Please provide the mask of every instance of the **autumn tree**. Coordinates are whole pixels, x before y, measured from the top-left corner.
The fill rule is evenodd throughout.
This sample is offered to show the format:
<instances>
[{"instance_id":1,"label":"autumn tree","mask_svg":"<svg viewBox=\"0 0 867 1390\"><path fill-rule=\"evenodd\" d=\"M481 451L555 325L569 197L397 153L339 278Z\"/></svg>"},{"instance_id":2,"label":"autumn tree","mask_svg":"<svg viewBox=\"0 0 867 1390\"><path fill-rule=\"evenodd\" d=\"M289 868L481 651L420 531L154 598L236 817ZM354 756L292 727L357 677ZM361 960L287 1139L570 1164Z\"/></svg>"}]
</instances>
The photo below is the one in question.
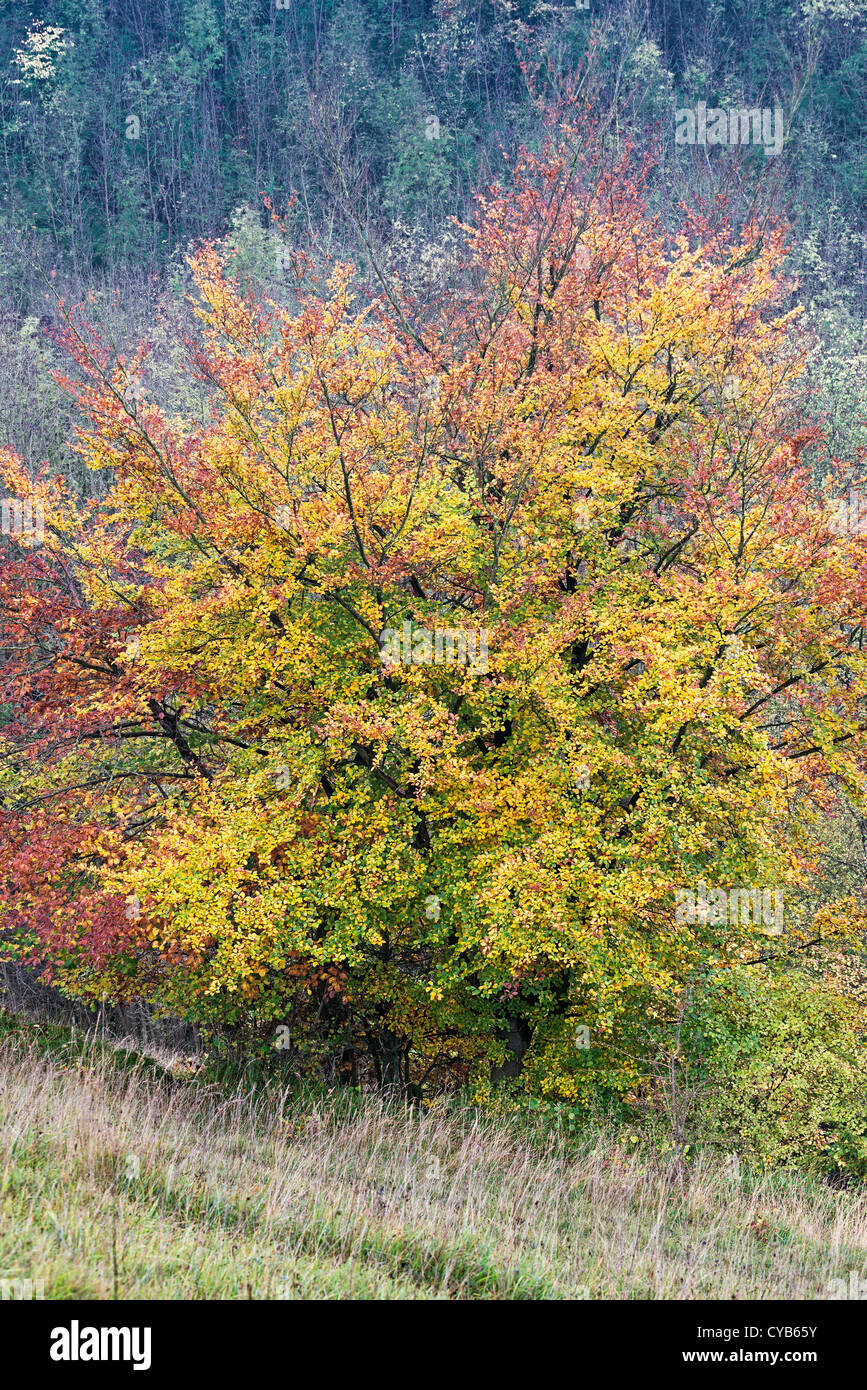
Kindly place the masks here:
<instances>
[{"instance_id":1,"label":"autumn tree","mask_svg":"<svg viewBox=\"0 0 867 1390\"><path fill-rule=\"evenodd\" d=\"M820 819L843 793L859 799L863 780L865 538L840 524L801 455L815 435L799 385L806 349L782 270L782 232L685 214L678 236L666 235L641 204L642 164L617 153L574 106L479 204L458 289L423 314L395 280L367 302L344 264L322 279L302 252L293 253L295 300L288 308L253 299L212 245L192 257L199 334L188 344L190 369L209 391L206 419L172 417L151 402L156 361L111 356L76 310L65 314L64 346L79 366L68 383L85 417L77 447L112 482L106 501L83 504L48 477L34 489L47 517L44 543L7 546L2 571L4 936L7 950L85 997L143 996L205 1024L237 1029L349 1077L368 1064L381 1084L403 1087L471 1075L483 1088L508 1036L519 1037L524 1084L559 1097L628 1092L688 990L727 991L770 952L804 948L815 928L795 908L820 848ZM677 894L705 884L718 893L774 889L787 903L783 936L771 943L761 914L676 911ZM22 468L5 457L6 487L27 493Z\"/></svg>"}]
</instances>

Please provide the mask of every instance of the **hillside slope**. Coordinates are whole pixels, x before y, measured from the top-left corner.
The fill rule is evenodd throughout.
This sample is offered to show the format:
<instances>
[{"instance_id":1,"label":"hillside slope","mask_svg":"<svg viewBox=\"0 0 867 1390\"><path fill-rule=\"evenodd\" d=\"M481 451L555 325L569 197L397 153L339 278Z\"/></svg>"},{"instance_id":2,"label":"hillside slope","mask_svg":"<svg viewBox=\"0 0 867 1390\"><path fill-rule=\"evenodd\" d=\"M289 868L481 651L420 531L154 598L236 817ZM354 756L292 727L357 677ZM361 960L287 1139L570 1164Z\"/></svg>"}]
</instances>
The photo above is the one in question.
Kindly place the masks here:
<instances>
[{"instance_id":1,"label":"hillside slope","mask_svg":"<svg viewBox=\"0 0 867 1390\"><path fill-rule=\"evenodd\" d=\"M0 1082L0 1278L41 1281L44 1298L395 1299L520 1298L827 1298L831 1281L867 1267L867 1197L791 1175L749 1173L711 1154L697 1156L683 1185L674 1179L662 1153L628 1133L619 1143L601 1127L569 1139L538 1119L485 1117L470 1108L431 1108L418 1115L359 1093L298 1096L280 1088L221 1083L191 1074L190 1062L158 1062L54 1025L39 1026L4 1013Z\"/></svg>"}]
</instances>

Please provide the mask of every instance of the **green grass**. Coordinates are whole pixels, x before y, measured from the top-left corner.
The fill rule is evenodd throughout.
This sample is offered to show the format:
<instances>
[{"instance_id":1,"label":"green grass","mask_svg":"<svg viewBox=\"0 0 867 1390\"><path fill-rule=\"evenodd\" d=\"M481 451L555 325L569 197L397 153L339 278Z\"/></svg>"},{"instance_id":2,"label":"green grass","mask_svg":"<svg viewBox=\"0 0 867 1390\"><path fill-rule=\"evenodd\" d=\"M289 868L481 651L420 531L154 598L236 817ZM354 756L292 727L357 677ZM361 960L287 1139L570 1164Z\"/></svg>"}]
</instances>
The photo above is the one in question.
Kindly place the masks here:
<instances>
[{"instance_id":1,"label":"green grass","mask_svg":"<svg viewBox=\"0 0 867 1390\"><path fill-rule=\"evenodd\" d=\"M683 1184L674 1178L666 1153L619 1142L616 1132L598 1124L570 1137L543 1116L497 1117L451 1101L414 1111L365 1095L208 1080L179 1059L146 1057L64 1028L0 1013L0 1278L43 1280L45 1298L401 1298L824 1298L829 1279L867 1270L867 1195L861 1190L838 1191L794 1173L753 1174L705 1153L696 1157Z\"/></svg>"}]
</instances>

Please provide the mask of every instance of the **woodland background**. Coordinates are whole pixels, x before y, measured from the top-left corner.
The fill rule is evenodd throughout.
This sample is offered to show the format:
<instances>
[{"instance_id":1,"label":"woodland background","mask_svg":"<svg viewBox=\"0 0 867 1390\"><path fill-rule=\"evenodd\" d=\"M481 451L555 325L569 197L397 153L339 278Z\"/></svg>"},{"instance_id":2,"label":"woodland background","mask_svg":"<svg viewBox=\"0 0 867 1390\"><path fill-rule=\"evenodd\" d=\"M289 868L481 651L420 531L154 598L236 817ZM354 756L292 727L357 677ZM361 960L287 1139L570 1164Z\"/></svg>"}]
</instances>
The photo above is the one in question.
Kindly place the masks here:
<instances>
[{"instance_id":1,"label":"woodland background","mask_svg":"<svg viewBox=\"0 0 867 1390\"><path fill-rule=\"evenodd\" d=\"M824 348L812 367L818 412L829 418L826 452L849 457L864 439L867 387L864 311L867 300L867 4L862 0L623 0L592 0L589 8L527 0L366 0L261 2L103 3L99 0L3 1L0 12L0 406L4 440L30 464L47 458L58 471L74 475L69 408L48 374L59 363L49 335L52 292L88 303L88 315L119 349L149 334L171 360L187 277L183 253L199 238L226 236L240 252L238 266L261 290L278 297L283 276L263 197L280 210L293 198L288 226L317 245L323 257L345 258L369 270L372 254L386 267L435 266L439 278L449 275L450 219L467 216L474 191L501 175L520 140L532 140L539 121L531 87L550 97L593 43L596 109L623 141L658 142L659 158L644 193L669 226L677 222L679 204L725 197L742 217L753 206L781 215L791 227L792 269ZM783 106L786 150L776 162L749 146L734 152L674 145L674 111L703 99L724 106Z\"/></svg>"}]
</instances>

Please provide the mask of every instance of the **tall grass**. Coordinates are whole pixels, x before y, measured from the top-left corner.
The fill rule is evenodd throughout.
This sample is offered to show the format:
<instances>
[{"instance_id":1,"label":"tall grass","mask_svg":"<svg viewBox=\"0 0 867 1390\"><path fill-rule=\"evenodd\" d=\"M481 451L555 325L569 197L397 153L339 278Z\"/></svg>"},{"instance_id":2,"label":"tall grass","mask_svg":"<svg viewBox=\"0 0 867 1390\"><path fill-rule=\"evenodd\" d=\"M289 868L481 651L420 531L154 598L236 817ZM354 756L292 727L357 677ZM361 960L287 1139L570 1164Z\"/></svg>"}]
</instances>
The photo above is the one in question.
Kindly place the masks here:
<instances>
[{"instance_id":1,"label":"tall grass","mask_svg":"<svg viewBox=\"0 0 867 1390\"><path fill-rule=\"evenodd\" d=\"M501 1118L443 1102L418 1112L367 1095L301 1094L285 1087L225 1086L176 1073L188 1065L129 1054L59 1030L11 1020L7 1014L0 1053L0 1278L44 1280L45 1297L122 1298L823 1298L830 1279L867 1271L867 1196L861 1191L838 1191L794 1174L751 1174L710 1155L698 1155L681 1183L662 1153L627 1146L602 1126L571 1138L544 1120Z\"/></svg>"}]
</instances>

